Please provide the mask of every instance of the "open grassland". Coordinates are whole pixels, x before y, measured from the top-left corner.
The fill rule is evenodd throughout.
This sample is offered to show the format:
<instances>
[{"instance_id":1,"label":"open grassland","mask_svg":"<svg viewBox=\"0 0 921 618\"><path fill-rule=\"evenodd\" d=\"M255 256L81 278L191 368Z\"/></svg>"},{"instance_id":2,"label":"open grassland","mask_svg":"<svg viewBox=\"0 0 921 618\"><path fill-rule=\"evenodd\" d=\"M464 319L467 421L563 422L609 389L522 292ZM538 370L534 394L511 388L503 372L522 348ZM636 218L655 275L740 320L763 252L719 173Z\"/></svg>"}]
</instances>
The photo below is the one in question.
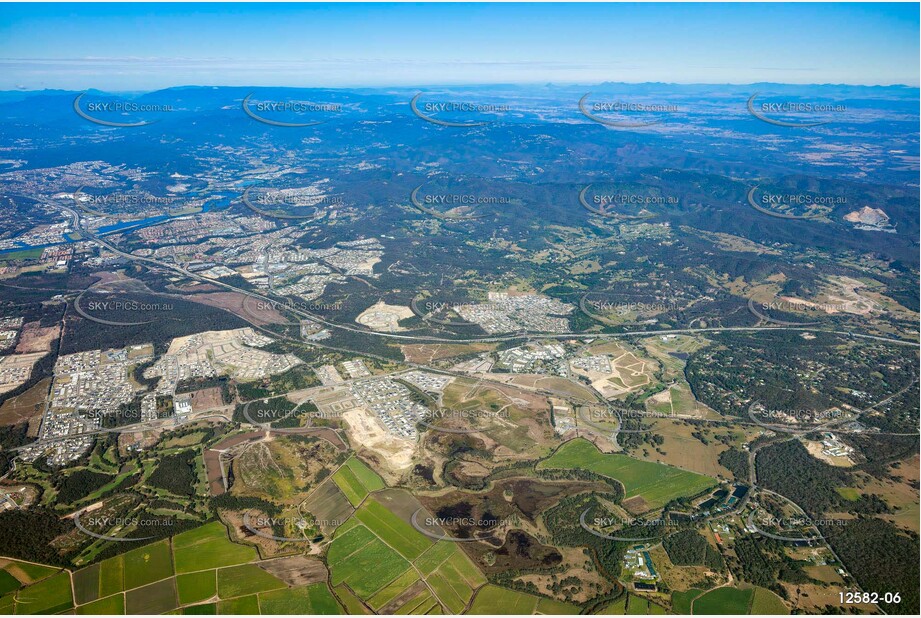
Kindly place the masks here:
<instances>
[{"instance_id":1,"label":"open grassland","mask_svg":"<svg viewBox=\"0 0 921 618\"><path fill-rule=\"evenodd\" d=\"M213 522L173 537L173 551L177 574L235 565L253 561L257 558L256 550L252 547L235 544L228 539L226 529L221 522Z\"/></svg>"},{"instance_id":2,"label":"open grassland","mask_svg":"<svg viewBox=\"0 0 921 618\"><path fill-rule=\"evenodd\" d=\"M728 586L724 586L710 591L693 600L692 605L693 614L724 615L743 615L749 613L754 593L753 589L741 589Z\"/></svg>"},{"instance_id":3,"label":"open grassland","mask_svg":"<svg viewBox=\"0 0 921 618\"><path fill-rule=\"evenodd\" d=\"M725 478L732 478L731 473L719 463L719 455L729 448L720 441L728 439L728 443L738 447L749 438L754 436L756 432L750 428L706 427L687 425L684 421L669 419L655 419L652 425L652 433L661 437L662 442L657 449L652 449L647 443L630 452L637 454L642 453L643 459L678 467L711 477L721 476ZM691 434L695 432L704 436L709 443L705 444Z\"/></svg>"},{"instance_id":4,"label":"open grassland","mask_svg":"<svg viewBox=\"0 0 921 618\"><path fill-rule=\"evenodd\" d=\"M673 609L673 613L683 615L687 615L691 614L691 609L693 600L704 593L704 590L692 588L685 591L677 592L673 592L671 598Z\"/></svg>"},{"instance_id":5,"label":"open grassland","mask_svg":"<svg viewBox=\"0 0 921 618\"><path fill-rule=\"evenodd\" d=\"M549 458L538 465L539 469L559 468L568 469L576 468L586 470L618 480L624 485L626 498L641 497L649 509L661 507L675 498L695 495L714 485L715 481L713 478L665 465L636 459L622 454L604 454L591 443L583 439L576 439L566 443Z\"/></svg>"},{"instance_id":6,"label":"open grassland","mask_svg":"<svg viewBox=\"0 0 921 618\"><path fill-rule=\"evenodd\" d=\"M528 615L536 613L561 614L578 614L580 610L577 606L504 588L489 584L479 590L468 613L474 615L484 615L495 614L499 615L522 614Z\"/></svg>"},{"instance_id":7,"label":"open grassland","mask_svg":"<svg viewBox=\"0 0 921 618\"><path fill-rule=\"evenodd\" d=\"M755 590L752 602L750 613L754 615L788 615L790 611L783 602L781 598L771 591L763 588L757 587Z\"/></svg>"}]
</instances>

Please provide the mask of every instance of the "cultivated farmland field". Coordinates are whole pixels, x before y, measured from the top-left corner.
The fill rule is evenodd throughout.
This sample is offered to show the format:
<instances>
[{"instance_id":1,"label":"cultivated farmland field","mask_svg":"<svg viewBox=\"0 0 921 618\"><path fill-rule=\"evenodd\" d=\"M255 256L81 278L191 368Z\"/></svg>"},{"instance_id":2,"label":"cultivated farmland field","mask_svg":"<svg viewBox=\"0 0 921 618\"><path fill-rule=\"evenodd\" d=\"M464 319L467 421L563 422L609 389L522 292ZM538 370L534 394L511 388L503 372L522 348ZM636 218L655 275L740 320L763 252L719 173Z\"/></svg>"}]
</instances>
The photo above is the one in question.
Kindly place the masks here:
<instances>
[{"instance_id":1,"label":"cultivated farmland field","mask_svg":"<svg viewBox=\"0 0 921 618\"><path fill-rule=\"evenodd\" d=\"M73 607L73 601L71 589L70 576L68 572L59 572L59 573L21 590L16 595L17 613L46 614L54 614Z\"/></svg>"},{"instance_id":2,"label":"cultivated farmland field","mask_svg":"<svg viewBox=\"0 0 921 618\"><path fill-rule=\"evenodd\" d=\"M178 594L180 603L184 605L203 601L212 597L216 594L217 589L216 570L203 571L187 574L181 574L176 577Z\"/></svg>"},{"instance_id":3,"label":"cultivated farmland field","mask_svg":"<svg viewBox=\"0 0 921 618\"><path fill-rule=\"evenodd\" d=\"M319 614L336 614L340 612L340 607L324 582L296 588L276 590L259 594L259 605L263 614L277 614L281 615L290 614L300 615Z\"/></svg>"},{"instance_id":4,"label":"cultivated farmland field","mask_svg":"<svg viewBox=\"0 0 921 618\"><path fill-rule=\"evenodd\" d=\"M132 550L122 555L124 570L124 581L125 589L129 590L164 579L173 575L172 558L168 539Z\"/></svg>"},{"instance_id":5,"label":"cultivated farmland field","mask_svg":"<svg viewBox=\"0 0 921 618\"><path fill-rule=\"evenodd\" d=\"M123 594L116 594L76 608L75 613L79 615L120 615L125 613L125 599Z\"/></svg>"},{"instance_id":6,"label":"cultivated farmland field","mask_svg":"<svg viewBox=\"0 0 921 618\"><path fill-rule=\"evenodd\" d=\"M331 544L327 558L333 586L346 582L361 599L368 599L385 584L391 581L409 568L409 563L396 552L385 544L363 525L357 525L341 536L337 536Z\"/></svg>"},{"instance_id":7,"label":"cultivated farmland field","mask_svg":"<svg viewBox=\"0 0 921 618\"><path fill-rule=\"evenodd\" d=\"M73 585L76 604L84 604L96 600L100 596L99 592L100 586L100 574L101 568L99 563L77 571L73 574Z\"/></svg>"},{"instance_id":8,"label":"cultivated farmland field","mask_svg":"<svg viewBox=\"0 0 921 618\"><path fill-rule=\"evenodd\" d=\"M221 599L227 599L286 587L283 582L257 566L249 564L218 569L217 574L218 594Z\"/></svg>"},{"instance_id":9,"label":"cultivated farmland field","mask_svg":"<svg viewBox=\"0 0 921 618\"><path fill-rule=\"evenodd\" d=\"M644 461L620 454L604 454L591 443L581 438L566 443L548 459L538 464L538 469L562 468L566 469L577 468L586 470L618 480L625 486L625 498L641 497L645 501L647 509L659 508L675 498L695 495L716 484L715 479L662 464Z\"/></svg>"},{"instance_id":10,"label":"cultivated farmland field","mask_svg":"<svg viewBox=\"0 0 921 618\"><path fill-rule=\"evenodd\" d=\"M227 536L227 530L221 522L213 522L195 529L185 532L173 537L173 550L176 569L176 573L188 573L194 571L237 565L256 560L257 554L253 547L239 545L230 541Z\"/></svg>"},{"instance_id":11,"label":"cultivated farmland field","mask_svg":"<svg viewBox=\"0 0 921 618\"><path fill-rule=\"evenodd\" d=\"M127 591L125 595L126 612L130 614L161 614L172 610L178 607L178 601L174 577L136 589Z\"/></svg>"},{"instance_id":12,"label":"cultivated farmland field","mask_svg":"<svg viewBox=\"0 0 921 618\"><path fill-rule=\"evenodd\" d=\"M375 500L371 499L366 501L354 516L385 542L399 552L402 556L411 561L416 559L433 544L432 540L423 535Z\"/></svg>"},{"instance_id":13,"label":"cultivated farmland field","mask_svg":"<svg viewBox=\"0 0 921 618\"><path fill-rule=\"evenodd\" d=\"M371 492L385 488L385 484L379 476L362 462L353 456L343 464L333 476L333 480L346 497L352 506L358 506L365 497Z\"/></svg>"}]
</instances>

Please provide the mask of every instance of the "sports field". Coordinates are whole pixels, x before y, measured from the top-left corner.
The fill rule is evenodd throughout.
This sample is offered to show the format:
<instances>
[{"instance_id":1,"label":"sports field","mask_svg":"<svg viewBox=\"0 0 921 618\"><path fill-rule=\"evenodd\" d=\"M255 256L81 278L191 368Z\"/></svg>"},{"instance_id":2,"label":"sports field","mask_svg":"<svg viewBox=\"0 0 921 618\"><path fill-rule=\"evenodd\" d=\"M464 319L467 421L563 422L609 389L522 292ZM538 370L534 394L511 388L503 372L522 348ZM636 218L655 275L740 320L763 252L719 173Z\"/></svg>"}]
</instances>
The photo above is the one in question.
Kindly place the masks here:
<instances>
[{"instance_id":1,"label":"sports field","mask_svg":"<svg viewBox=\"0 0 921 618\"><path fill-rule=\"evenodd\" d=\"M576 439L566 443L548 459L537 465L538 469L562 468L567 469L576 468L586 470L618 480L625 486L625 498L641 497L645 502L647 509L659 508L675 498L695 495L716 484L716 479L662 464L640 460L623 454L606 454L599 451L595 445L583 439Z\"/></svg>"}]
</instances>

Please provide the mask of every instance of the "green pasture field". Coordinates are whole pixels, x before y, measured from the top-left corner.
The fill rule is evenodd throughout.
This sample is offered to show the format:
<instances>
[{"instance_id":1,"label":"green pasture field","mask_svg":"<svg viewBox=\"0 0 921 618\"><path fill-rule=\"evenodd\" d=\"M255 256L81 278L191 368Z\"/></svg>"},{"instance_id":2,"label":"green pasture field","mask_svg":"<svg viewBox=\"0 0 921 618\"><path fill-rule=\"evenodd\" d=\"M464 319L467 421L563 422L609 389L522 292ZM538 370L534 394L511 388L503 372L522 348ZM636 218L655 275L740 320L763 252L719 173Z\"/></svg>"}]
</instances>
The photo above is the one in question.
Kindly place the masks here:
<instances>
[{"instance_id":1,"label":"green pasture field","mask_svg":"<svg viewBox=\"0 0 921 618\"><path fill-rule=\"evenodd\" d=\"M126 591L125 596L126 614L162 614L178 607L175 579L169 578L146 586Z\"/></svg>"},{"instance_id":2,"label":"green pasture field","mask_svg":"<svg viewBox=\"0 0 921 618\"><path fill-rule=\"evenodd\" d=\"M446 541L438 541L415 560L414 564L426 576L435 570L446 560L457 552L456 544Z\"/></svg>"},{"instance_id":3,"label":"green pasture field","mask_svg":"<svg viewBox=\"0 0 921 618\"><path fill-rule=\"evenodd\" d=\"M352 471L359 481L370 493L385 488L386 486L381 477L359 459L352 457L345 464Z\"/></svg>"},{"instance_id":4,"label":"green pasture field","mask_svg":"<svg viewBox=\"0 0 921 618\"><path fill-rule=\"evenodd\" d=\"M704 590L692 588L683 592L672 592L671 599L674 613L685 615L691 614L691 609L692 601L697 597L703 594Z\"/></svg>"},{"instance_id":5,"label":"green pasture field","mask_svg":"<svg viewBox=\"0 0 921 618\"><path fill-rule=\"evenodd\" d=\"M516 614L532 614L539 610L539 607L546 608L554 613L565 614L578 614L580 610L577 606L507 589L488 584L478 591L468 614L478 615L495 614L501 615Z\"/></svg>"},{"instance_id":6,"label":"green pasture field","mask_svg":"<svg viewBox=\"0 0 921 618\"><path fill-rule=\"evenodd\" d=\"M249 564L218 569L217 576L218 595L222 599L226 599L273 590L286 587L285 583L257 566Z\"/></svg>"},{"instance_id":7,"label":"green pasture field","mask_svg":"<svg viewBox=\"0 0 921 618\"><path fill-rule=\"evenodd\" d=\"M379 610L418 580L418 575L414 569L410 568L383 587L372 597L368 601L368 605L376 611Z\"/></svg>"},{"instance_id":8,"label":"green pasture field","mask_svg":"<svg viewBox=\"0 0 921 618\"><path fill-rule=\"evenodd\" d=\"M345 613L352 615L356 615L371 614L370 610L362 603L360 599L345 586L337 586L334 590L345 609Z\"/></svg>"},{"instance_id":9,"label":"green pasture field","mask_svg":"<svg viewBox=\"0 0 921 618\"><path fill-rule=\"evenodd\" d=\"M73 575L73 585L76 604L84 604L94 601L100 597L100 577L101 567L99 563L77 571Z\"/></svg>"},{"instance_id":10,"label":"green pasture field","mask_svg":"<svg viewBox=\"0 0 921 618\"><path fill-rule=\"evenodd\" d=\"M74 604L71 589L70 576L68 572L61 571L32 585L20 590L16 595L17 613L42 614L54 614L71 608Z\"/></svg>"},{"instance_id":11,"label":"green pasture field","mask_svg":"<svg viewBox=\"0 0 921 618\"><path fill-rule=\"evenodd\" d=\"M7 572L14 577L24 585L29 585L54 574L60 571L60 568L13 560L3 559L7 564L2 568Z\"/></svg>"},{"instance_id":12,"label":"green pasture field","mask_svg":"<svg viewBox=\"0 0 921 618\"><path fill-rule=\"evenodd\" d=\"M343 465L333 476L333 480L346 497L352 506L358 506L369 493L349 466Z\"/></svg>"},{"instance_id":13,"label":"green pasture field","mask_svg":"<svg viewBox=\"0 0 921 618\"><path fill-rule=\"evenodd\" d=\"M716 484L716 480L709 477L662 464L640 460L621 454L604 454L591 443L583 439L575 439L566 443L548 459L538 464L538 469L557 468L570 469L574 468L583 469L615 479L624 485L626 498L641 496L651 509L660 507L676 498L695 495Z\"/></svg>"},{"instance_id":14,"label":"green pasture field","mask_svg":"<svg viewBox=\"0 0 921 618\"><path fill-rule=\"evenodd\" d=\"M223 615L258 614L260 613L258 596L254 594L225 601L218 602L217 606L218 614Z\"/></svg>"},{"instance_id":15,"label":"green pasture field","mask_svg":"<svg viewBox=\"0 0 921 618\"><path fill-rule=\"evenodd\" d=\"M236 544L229 540L226 529L221 522L216 521L178 535L172 538L176 573L186 573L197 571L237 565L253 561L258 557L255 548Z\"/></svg>"},{"instance_id":16,"label":"green pasture field","mask_svg":"<svg viewBox=\"0 0 921 618\"><path fill-rule=\"evenodd\" d=\"M267 615L272 614L284 615L289 614L303 615L318 614L339 614L341 610L339 605L325 583L316 583L308 586L264 592L259 594L259 602L262 613Z\"/></svg>"},{"instance_id":17,"label":"green pasture field","mask_svg":"<svg viewBox=\"0 0 921 618\"><path fill-rule=\"evenodd\" d=\"M750 613L758 615L788 615L790 611L779 597L771 591L757 586L755 590Z\"/></svg>"},{"instance_id":18,"label":"green pasture field","mask_svg":"<svg viewBox=\"0 0 921 618\"><path fill-rule=\"evenodd\" d=\"M80 606L76 607L76 614L81 615L123 615L125 612L125 599L123 594L117 594Z\"/></svg>"},{"instance_id":19,"label":"green pasture field","mask_svg":"<svg viewBox=\"0 0 921 618\"><path fill-rule=\"evenodd\" d=\"M217 614L217 603L207 603L203 604L188 606L182 609L182 615L213 615Z\"/></svg>"},{"instance_id":20,"label":"green pasture field","mask_svg":"<svg viewBox=\"0 0 921 618\"><path fill-rule=\"evenodd\" d=\"M359 526L334 539L330 547L327 559L331 574L331 582L334 586L345 582L361 599L368 599L385 583L393 580L410 566L397 552L390 548L363 526Z\"/></svg>"},{"instance_id":21,"label":"green pasture field","mask_svg":"<svg viewBox=\"0 0 921 618\"><path fill-rule=\"evenodd\" d=\"M203 601L212 597L217 593L217 580L216 569L186 574L181 574L176 577L178 595L180 603L184 605Z\"/></svg>"},{"instance_id":22,"label":"green pasture field","mask_svg":"<svg viewBox=\"0 0 921 618\"><path fill-rule=\"evenodd\" d=\"M172 557L168 540L165 539L156 543L138 548L122 554L124 569L124 583L126 591L132 589L164 579L173 575Z\"/></svg>"},{"instance_id":23,"label":"green pasture field","mask_svg":"<svg viewBox=\"0 0 921 618\"><path fill-rule=\"evenodd\" d=\"M694 614L710 614L714 615L723 614L727 615L731 614L740 615L748 614L754 594L754 589L742 589L725 586L710 591L695 599L692 604L692 610Z\"/></svg>"},{"instance_id":24,"label":"green pasture field","mask_svg":"<svg viewBox=\"0 0 921 618\"><path fill-rule=\"evenodd\" d=\"M106 597L124 590L124 571L122 555L121 555L99 562L100 570L99 597Z\"/></svg>"},{"instance_id":25,"label":"green pasture field","mask_svg":"<svg viewBox=\"0 0 921 618\"><path fill-rule=\"evenodd\" d=\"M21 586L21 582L15 577L7 571L0 569L0 596L1 596L19 589Z\"/></svg>"},{"instance_id":26,"label":"green pasture field","mask_svg":"<svg viewBox=\"0 0 921 618\"><path fill-rule=\"evenodd\" d=\"M416 530L411 525L404 521L377 501L370 498L355 512L355 517L389 545L398 551L402 556L411 561L417 558L435 542Z\"/></svg>"}]
</instances>

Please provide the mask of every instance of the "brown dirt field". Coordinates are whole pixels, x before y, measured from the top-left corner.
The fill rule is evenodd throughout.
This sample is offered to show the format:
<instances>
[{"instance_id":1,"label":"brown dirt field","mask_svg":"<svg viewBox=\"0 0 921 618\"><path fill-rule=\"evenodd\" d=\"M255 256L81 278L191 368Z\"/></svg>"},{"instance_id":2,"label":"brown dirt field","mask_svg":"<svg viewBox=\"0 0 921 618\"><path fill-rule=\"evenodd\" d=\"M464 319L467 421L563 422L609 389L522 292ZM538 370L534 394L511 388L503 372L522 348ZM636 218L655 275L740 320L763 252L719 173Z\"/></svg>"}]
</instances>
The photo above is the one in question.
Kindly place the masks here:
<instances>
[{"instance_id":1,"label":"brown dirt field","mask_svg":"<svg viewBox=\"0 0 921 618\"><path fill-rule=\"evenodd\" d=\"M627 499L622 502L622 506L631 513L637 515L648 511L649 508L648 504L642 496L634 496L634 497Z\"/></svg>"},{"instance_id":2,"label":"brown dirt field","mask_svg":"<svg viewBox=\"0 0 921 618\"><path fill-rule=\"evenodd\" d=\"M323 483L310 494L303 504L303 509L314 515L319 524L321 532L326 536L330 536L338 525L345 522L352 514L354 509L329 476Z\"/></svg>"},{"instance_id":3,"label":"brown dirt field","mask_svg":"<svg viewBox=\"0 0 921 618\"><path fill-rule=\"evenodd\" d=\"M223 484L219 458L221 454L209 449L204 452L204 461L206 469L207 480L209 485L209 489L212 496L222 495L225 491Z\"/></svg>"},{"instance_id":4,"label":"brown dirt field","mask_svg":"<svg viewBox=\"0 0 921 618\"><path fill-rule=\"evenodd\" d=\"M563 397L572 398L588 401L595 401L596 399L590 390L583 386L567 379L555 376L523 374L515 374L508 378L509 382L514 385L523 387L548 391Z\"/></svg>"},{"instance_id":5,"label":"brown dirt field","mask_svg":"<svg viewBox=\"0 0 921 618\"><path fill-rule=\"evenodd\" d=\"M707 428L710 438L710 445L705 445L690 434L694 431L701 431L700 427L686 425L683 421L651 417L650 420L654 420L654 433L665 439L658 449L665 452L665 456L646 445L639 449L632 449L631 454L639 458L684 468L701 474L731 478L731 473L718 462L719 455L729 448L716 441L715 436L735 434L740 437L744 434L743 430L718 427ZM642 455L644 449L649 452L647 456Z\"/></svg>"},{"instance_id":6,"label":"brown dirt field","mask_svg":"<svg viewBox=\"0 0 921 618\"><path fill-rule=\"evenodd\" d=\"M377 611L378 615L394 615L397 610L418 594L427 589L425 582L420 579L403 591L398 594L395 598Z\"/></svg>"},{"instance_id":7,"label":"brown dirt field","mask_svg":"<svg viewBox=\"0 0 921 618\"><path fill-rule=\"evenodd\" d=\"M15 351L19 353L45 352L50 351L52 344L58 337L60 333L60 324L48 327L41 327L39 322L31 322L24 325L18 344Z\"/></svg>"},{"instance_id":8,"label":"brown dirt field","mask_svg":"<svg viewBox=\"0 0 921 618\"><path fill-rule=\"evenodd\" d=\"M407 523L411 523L412 514L418 509L423 507L423 504L414 496L407 491L402 489L391 489L383 490L373 495L375 499Z\"/></svg>"},{"instance_id":9,"label":"brown dirt field","mask_svg":"<svg viewBox=\"0 0 921 618\"><path fill-rule=\"evenodd\" d=\"M283 543L256 534L243 525L243 515L246 509L242 511L235 511L223 510L219 512L221 519L227 524L231 539L240 543L254 546L261 557L273 557L285 553L290 553L290 549L283 549ZM254 518L267 516L263 511L253 510L249 515Z\"/></svg>"},{"instance_id":10,"label":"brown dirt field","mask_svg":"<svg viewBox=\"0 0 921 618\"><path fill-rule=\"evenodd\" d=\"M262 303L243 294L235 292L213 292L215 293L194 294L185 298L190 301L227 310L247 321L260 326L268 324L277 324L289 321L272 307L264 307ZM245 299L247 308L242 305Z\"/></svg>"},{"instance_id":11,"label":"brown dirt field","mask_svg":"<svg viewBox=\"0 0 921 618\"><path fill-rule=\"evenodd\" d=\"M326 580L327 574L326 566L321 561L301 555L297 556L283 557L260 562L257 566L285 582L290 586L296 586L314 583Z\"/></svg>"},{"instance_id":12,"label":"brown dirt field","mask_svg":"<svg viewBox=\"0 0 921 618\"><path fill-rule=\"evenodd\" d=\"M0 425L15 425L41 416L44 409L45 398L50 386L50 378L46 378L22 394L9 399L0 406Z\"/></svg>"},{"instance_id":13,"label":"brown dirt field","mask_svg":"<svg viewBox=\"0 0 921 618\"><path fill-rule=\"evenodd\" d=\"M289 428L284 432L270 431L270 436L299 435L312 435L327 441L340 450L345 451L348 447L336 431L329 428L321 427L318 428L304 427L302 428Z\"/></svg>"},{"instance_id":14,"label":"brown dirt field","mask_svg":"<svg viewBox=\"0 0 921 618\"><path fill-rule=\"evenodd\" d=\"M193 412L197 412L214 409L223 406L221 391L220 387L209 387L191 393L191 402Z\"/></svg>"},{"instance_id":15,"label":"brown dirt field","mask_svg":"<svg viewBox=\"0 0 921 618\"><path fill-rule=\"evenodd\" d=\"M474 343L470 344L413 344L399 346L407 362L426 363L440 359L469 354L491 351L496 348L496 344L484 343Z\"/></svg>"}]
</instances>

